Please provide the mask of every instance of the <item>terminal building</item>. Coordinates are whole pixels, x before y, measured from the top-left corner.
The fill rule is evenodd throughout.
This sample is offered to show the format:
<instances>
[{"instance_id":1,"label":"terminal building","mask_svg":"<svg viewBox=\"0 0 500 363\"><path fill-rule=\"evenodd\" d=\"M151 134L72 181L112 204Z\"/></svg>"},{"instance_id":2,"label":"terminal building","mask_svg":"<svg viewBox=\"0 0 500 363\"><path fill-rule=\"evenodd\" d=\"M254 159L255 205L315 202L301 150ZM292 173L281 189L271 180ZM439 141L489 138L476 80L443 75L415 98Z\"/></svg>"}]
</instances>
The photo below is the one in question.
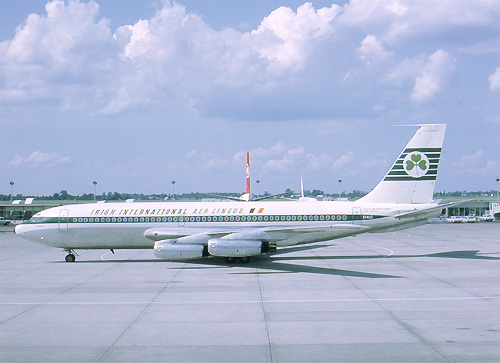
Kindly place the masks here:
<instances>
[{"instance_id":1,"label":"terminal building","mask_svg":"<svg viewBox=\"0 0 500 363\"><path fill-rule=\"evenodd\" d=\"M0 203L0 217L7 219L9 219L13 222L21 222L29 219L35 214L45 209L56 207L62 205L61 203L33 203L34 198L28 198L23 201L19 200L15 200L11 203Z\"/></svg>"},{"instance_id":2,"label":"terminal building","mask_svg":"<svg viewBox=\"0 0 500 363\"><path fill-rule=\"evenodd\" d=\"M445 217L454 216L475 216L477 217L489 215L496 215L496 219L500 219L500 202L485 201L476 201L470 201L458 206L446 208Z\"/></svg>"}]
</instances>

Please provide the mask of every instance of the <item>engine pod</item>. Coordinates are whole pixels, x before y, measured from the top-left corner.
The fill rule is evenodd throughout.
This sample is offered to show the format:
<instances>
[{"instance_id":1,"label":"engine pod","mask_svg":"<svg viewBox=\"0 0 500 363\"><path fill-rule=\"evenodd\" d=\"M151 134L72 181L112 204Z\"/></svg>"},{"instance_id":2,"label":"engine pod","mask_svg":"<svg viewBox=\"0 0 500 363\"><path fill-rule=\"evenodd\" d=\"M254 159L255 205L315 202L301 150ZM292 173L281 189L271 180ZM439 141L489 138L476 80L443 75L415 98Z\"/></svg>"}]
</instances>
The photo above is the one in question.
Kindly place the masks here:
<instances>
[{"instance_id":1,"label":"engine pod","mask_svg":"<svg viewBox=\"0 0 500 363\"><path fill-rule=\"evenodd\" d=\"M227 257L236 257L253 256L260 255L263 251L263 242L254 240L234 240L216 239L212 239L208 241L208 253L214 256Z\"/></svg>"},{"instance_id":2,"label":"engine pod","mask_svg":"<svg viewBox=\"0 0 500 363\"><path fill-rule=\"evenodd\" d=\"M203 245L193 244L178 244L167 242L156 242L155 245L154 253L156 257L163 259L172 260L182 260L199 258L203 256Z\"/></svg>"}]
</instances>

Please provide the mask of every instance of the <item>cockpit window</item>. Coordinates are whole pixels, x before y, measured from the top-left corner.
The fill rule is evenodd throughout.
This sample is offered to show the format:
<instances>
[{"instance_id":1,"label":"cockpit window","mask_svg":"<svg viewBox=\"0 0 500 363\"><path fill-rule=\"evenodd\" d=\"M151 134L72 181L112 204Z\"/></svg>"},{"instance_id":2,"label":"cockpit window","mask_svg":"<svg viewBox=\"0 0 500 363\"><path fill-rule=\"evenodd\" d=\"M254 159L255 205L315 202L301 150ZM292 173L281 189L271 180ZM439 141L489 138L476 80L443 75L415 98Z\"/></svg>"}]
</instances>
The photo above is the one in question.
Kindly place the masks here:
<instances>
[{"instance_id":1,"label":"cockpit window","mask_svg":"<svg viewBox=\"0 0 500 363\"><path fill-rule=\"evenodd\" d=\"M29 221L33 223L42 223L47 221L51 218L49 217L43 217L37 216L33 216Z\"/></svg>"}]
</instances>

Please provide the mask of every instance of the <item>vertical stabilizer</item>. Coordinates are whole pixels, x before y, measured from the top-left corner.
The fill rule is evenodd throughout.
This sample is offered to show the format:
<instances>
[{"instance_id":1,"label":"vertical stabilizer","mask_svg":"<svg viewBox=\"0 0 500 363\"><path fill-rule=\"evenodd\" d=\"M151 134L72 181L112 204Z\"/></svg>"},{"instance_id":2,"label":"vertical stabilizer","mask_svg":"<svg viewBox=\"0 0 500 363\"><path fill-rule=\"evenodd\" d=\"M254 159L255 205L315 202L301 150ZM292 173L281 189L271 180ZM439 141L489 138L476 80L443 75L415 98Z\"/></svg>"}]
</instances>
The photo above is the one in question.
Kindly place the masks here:
<instances>
[{"instance_id":1,"label":"vertical stabilizer","mask_svg":"<svg viewBox=\"0 0 500 363\"><path fill-rule=\"evenodd\" d=\"M246 193L249 194L251 193L250 182L250 169L249 156L249 152L247 152L247 156L246 171Z\"/></svg>"},{"instance_id":2,"label":"vertical stabilizer","mask_svg":"<svg viewBox=\"0 0 500 363\"><path fill-rule=\"evenodd\" d=\"M417 125L419 128L383 179L371 192L361 199L364 202L396 203L400 204L421 203L432 203L436 178L446 126L443 124L425 124L423 125Z\"/></svg>"}]
</instances>

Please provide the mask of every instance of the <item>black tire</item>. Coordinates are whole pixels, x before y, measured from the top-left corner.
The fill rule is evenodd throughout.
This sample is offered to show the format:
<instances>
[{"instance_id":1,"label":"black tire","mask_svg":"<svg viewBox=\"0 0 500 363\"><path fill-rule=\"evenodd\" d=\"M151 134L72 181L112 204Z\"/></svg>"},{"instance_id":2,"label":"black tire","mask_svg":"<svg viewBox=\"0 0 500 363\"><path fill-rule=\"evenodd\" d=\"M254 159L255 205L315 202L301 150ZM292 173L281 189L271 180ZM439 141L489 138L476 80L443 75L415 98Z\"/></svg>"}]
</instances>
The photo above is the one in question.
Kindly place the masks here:
<instances>
[{"instance_id":1,"label":"black tire","mask_svg":"<svg viewBox=\"0 0 500 363\"><path fill-rule=\"evenodd\" d=\"M76 259L74 255L73 254L69 254L65 257L65 261L68 262L75 262Z\"/></svg>"},{"instance_id":2,"label":"black tire","mask_svg":"<svg viewBox=\"0 0 500 363\"><path fill-rule=\"evenodd\" d=\"M233 257L225 257L225 259L226 263L231 264L235 263L236 261L237 260Z\"/></svg>"},{"instance_id":3,"label":"black tire","mask_svg":"<svg viewBox=\"0 0 500 363\"><path fill-rule=\"evenodd\" d=\"M241 263L249 263L250 261L250 256L243 256L245 257L241 257L240 260Z\"/></svg>"}]
</instances>

